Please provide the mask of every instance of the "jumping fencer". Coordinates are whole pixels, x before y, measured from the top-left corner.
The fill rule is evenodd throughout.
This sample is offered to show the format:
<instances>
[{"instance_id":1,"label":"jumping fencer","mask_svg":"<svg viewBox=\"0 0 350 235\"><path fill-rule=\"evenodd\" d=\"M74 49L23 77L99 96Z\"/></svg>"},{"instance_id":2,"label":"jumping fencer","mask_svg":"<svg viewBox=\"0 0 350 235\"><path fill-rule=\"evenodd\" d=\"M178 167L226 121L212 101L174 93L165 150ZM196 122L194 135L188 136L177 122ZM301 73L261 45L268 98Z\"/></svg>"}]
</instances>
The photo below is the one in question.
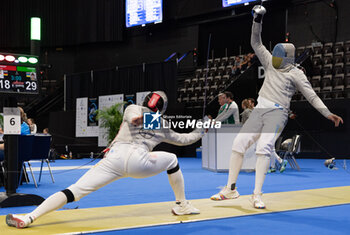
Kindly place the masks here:
<instances>
[{"instance_id":1,"label":"jumping fencer","mask_svg":"<svg viewBox=\"0 0 350 235\"><path fill-rule=\"evenodd\" d=\"M251 45L265 70L265 80L259 93L258 104L236 138L233 143L229 169L229 175L227 184L219 193L212 196L211 200L221 200L238 198L239 194L236 188L237 178L242 165L244 153L251 145L257 141L256 155L258 156L256 164L255 181L255 188L251 200L254 207L262 209L265 208L265 204L262 200L262 188L270 162L270 157L276 141L286 124L288 117L288 112L291 99L297 88L302 93L312 106L320 112L325 117L334 122L336 127L343 122L342 118L336 115L331 113L314 91L302 70L298 69L295 65L295 48L293 44L287 43L279 43L274 48L272 54L263 46L261 38L262 24L263 15L267 12L261 4L253 7L253 21L251 39Z\"/></svg>"},{"instance_id":2,"label":"jumping fencer","mask_svg":"<svg viewBox=\"0 0 350 235\"><path fill-rule=\"evenodd\" d=\"M161 91L153 92L146 96L142 106L134 105L128 106L124 112L123 121L119 132L110 145L109 149L104 158L87 172L74 184L63 190L52 195L48 198L31 213L24 215L17 215L9 214L6 218L6 223L10 226L21 228L27 227L37 219L45 214L63 207L67 203L80 200L81 198L118 179L127 177L138 178L144 178L156 175L167 170L170 185L175 193L176 203L172 210L175 215L180 215L197 214L201 212L185 199L184 184L184 180L176 155L172 153L157 151L152 152L152 149L157 145L162 142L183 146L194 143L202 137L204 132L199 129L195 129L192 133L180 134L168 129L162 128L158 130L146 130L142 128L143 118L143 113L157 112L153 118L157 118L164 113L167 107L167 97L165 93Z\"/></svg>"}]
</instances>

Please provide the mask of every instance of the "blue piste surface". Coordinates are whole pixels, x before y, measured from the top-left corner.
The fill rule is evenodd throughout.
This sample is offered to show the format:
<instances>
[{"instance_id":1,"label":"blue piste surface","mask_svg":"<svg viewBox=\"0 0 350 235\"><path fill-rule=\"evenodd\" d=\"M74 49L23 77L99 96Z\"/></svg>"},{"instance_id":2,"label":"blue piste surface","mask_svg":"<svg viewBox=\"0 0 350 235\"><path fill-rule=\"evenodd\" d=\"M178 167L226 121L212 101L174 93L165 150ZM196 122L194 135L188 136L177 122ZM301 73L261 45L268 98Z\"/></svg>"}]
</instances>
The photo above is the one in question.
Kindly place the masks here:
<instances>
[{"instance_id":1,"label":"blue piste surface","mask_svg":"<svg viewBox=\"0 0 350 235\"><path fill-rule=\"evenodd\" d=\"M266 234L272 231L293 234L297 233L328 234L335 231L331 234L342 234L346 231L350 231L350 223L348 213L350 205L345 205L305 210L259 215L201 222L118 231L117 233L142 234L154 233L158 234L171 233L195 234L199 233L208 234L218 233L223 234ZM83 198L78 202L68 204L62 209L87 208L169 201L175 200L165 171L159 175L143 179L126 178L118 180ZM344 186L350 185L350 173L341 168L342 160L337 161L338 170L330 170L323 165L324 160L314 159L297 159L302 171L291 170L288 166L284 173L275 173L267 175L263 190L267 193ZM221 186L226 185L228 173L217 173L201 169L201 159L195 158L179 158L179 163L184 175L187 199L195 199L208 198L219 191ZM78 180L87 170L77 168L83 165L95 165L100 159L91 162L91 159L82 159L80 160L58 160L50 165L54 167L74 166L74 170L53 170L56 183L52 183L48 171L45 171L40 184L36 190L32 181L28 184L24 184L18 188L17 192L40 195L45 198L56 192L64 189ZM254 173L247 173L241 172L237 183L238 191L243 195L251 194L254 187ZM31 211L36 207L0 208L0 215L5 215L9 213L26 213ZM40 163L33 163L34 168ZM37 180L39 172L35 171ZM4 187L0 187L0 191L4 191Z\"/></svg>"}]
</instances>

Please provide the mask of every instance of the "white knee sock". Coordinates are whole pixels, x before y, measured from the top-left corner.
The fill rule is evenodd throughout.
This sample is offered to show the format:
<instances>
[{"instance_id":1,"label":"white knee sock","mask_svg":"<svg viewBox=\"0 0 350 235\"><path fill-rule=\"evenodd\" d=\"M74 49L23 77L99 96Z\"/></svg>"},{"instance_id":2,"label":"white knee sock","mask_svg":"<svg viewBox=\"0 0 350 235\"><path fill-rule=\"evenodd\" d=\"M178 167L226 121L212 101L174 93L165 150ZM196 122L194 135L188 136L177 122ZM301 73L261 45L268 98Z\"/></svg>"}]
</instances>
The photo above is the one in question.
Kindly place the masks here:
<instances>
[{"instance_id":1,"label":"white knee sock","mask_svg":"<svg viewBox=\"0 0 350 235\"><path fill-rule=\"evenodd\" d=\"M277 161L278 159L278 154L277 156L276 152L273 151L271 154L271 158L270 159L271 163L271 167L274 168L275 168L276 159Z\"/></svg>"},{"instance_id":2,"label":"white knee sock","mask_svg":"<svg viewBox=\"0 0 350 235\"><path fill-rule=\"evenodd\" d=\"M171 174L168 174L169 182L174 192L176 200L181 202L186 200L185 198L184 185L184 181L181 169L176 172Z\"/></svg>"},{"instance_id":3,"label":"white knee sock","mask_svg":"<svg viewBox=\"0 0 350 235\"><path fill-rule=\"evenodd\" d=\"M255 185L254 194L258 194L262 193L262 188L266 175L267 172L269 168L270 162L270 157L265 155L259 154L257 154L256 170L255 175Z\"/></svg>"},{"instance_id":4,"label":"white knee sock","mask_svg":"<svg viewBox=\"0 0 350 235\"><path fill-rule=\"evenodd\" d=\"M244 154L236 152L237 151L232 151L230 161L229 175L228 178L227 187L230 189L234 189L241 167L242 167Z\"/></svg>"},{"instance_id":5,"label":"white knee sock","mask_svg":"<svg viewBox=\"0 0 350 235\"><path fill-rule=\"evenodd\" d=\"M66 195L62 192L57 192L49 197L32 212L26 215L27 216L32 218L33 221L43 215L55 210L59 209L65 205L66 203L67 205L67 199Z\"/></svg>"},{"instance_id":6,"label":"white knee sock","mask_svg":"<svg viewBox=\"0 0 350 235\"><path fill-rule=\"evenodd\" d=\"M283 160L276 152L276 158L279 163L282 164Z\"/></svg>"}]
</instances>

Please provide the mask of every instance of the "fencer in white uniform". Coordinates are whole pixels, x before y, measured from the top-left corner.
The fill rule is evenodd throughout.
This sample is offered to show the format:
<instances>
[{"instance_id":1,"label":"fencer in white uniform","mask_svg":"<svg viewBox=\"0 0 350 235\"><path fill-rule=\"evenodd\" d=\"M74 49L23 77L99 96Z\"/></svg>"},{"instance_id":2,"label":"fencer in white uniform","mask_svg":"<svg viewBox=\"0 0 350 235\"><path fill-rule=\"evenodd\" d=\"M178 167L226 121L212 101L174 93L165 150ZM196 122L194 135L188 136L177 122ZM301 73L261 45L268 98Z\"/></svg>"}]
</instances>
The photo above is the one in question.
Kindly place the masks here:
<instances>
[{"instance_id":1,"label":"fencer in white uniform","mask_svg":"<svg viewBox=\"0 0 350 235\"><path fill-rule=\"evenodd\" d=\"M277 44L274 48L272 55L261 42L262 19L267 10L262 6L258 5L253 8L254 21L253 21L251 39L251 45L265 70L265 80L259 93L258 104L250 116L233 142L232 152L230 161L229 174L227 185L218 193L211 197L212 200L218 200L233 199L239 197L239 193L236 189L237 178L242 165L244 153L251 145L257 141L256 153L257 157L255 179L255 188L251 200L252 203L255 208L265 208L265 204L262 200L262 188L264 180L270 164L270 156L277 139L287 123L290 101L297 88L302 93L312 106L318 110L323 116L334 122L336 127L344 121L340 117L331 113L314 91L302 70L298 69L294 64L295 59L294 55L295 51L294 45L289 43Z\"/></svg>"},{"instance_id":2,"label":"fencer in white uniform","mask_svg":"<svg viewBox=\"0 0 350 235\"><path fill-rule=\"evenodd\" d=\"M162 128L158 130L145 130L142 125L143 121L143 113L151 111L164 114L167 104L167 98L164 92L158 91L149 94L145 99L143 106L131 105L127 107L124 113L123 121L118 134L109 147L109 151L106 153L105 157L85 174L74 184L62 191L54 194L48 198L32 212L23 216L10 214L6 216L6 221L9 226L20 228L26 227L41 216L45 214L63 207L66 203L79 200L83 197L118 179L127 177L138 178L145 178L167 171L170 184L174 192L176 200L176 204L172 211L175 215L194 214L200 213L185 197L183 176L178 163L176 155L172 153L157 151L152 152L153 148L160 143L164 142L181 146L192 144L199 140L203 135L203 130L197 129L190 133L180 134L168 129Z\"/></svg>"}]
</instances>

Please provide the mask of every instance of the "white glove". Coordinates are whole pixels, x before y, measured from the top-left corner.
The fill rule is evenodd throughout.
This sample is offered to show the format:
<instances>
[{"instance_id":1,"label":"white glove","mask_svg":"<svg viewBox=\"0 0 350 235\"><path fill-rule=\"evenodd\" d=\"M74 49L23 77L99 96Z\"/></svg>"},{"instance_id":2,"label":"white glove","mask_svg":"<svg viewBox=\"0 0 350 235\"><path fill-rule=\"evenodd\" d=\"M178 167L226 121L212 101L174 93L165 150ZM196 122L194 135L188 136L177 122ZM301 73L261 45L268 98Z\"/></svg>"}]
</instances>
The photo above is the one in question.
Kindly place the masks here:
<instances>
[{"instance_id":1,"label":"white glove","mask_svg":"<svg viewBox=\"0 0 350 235\"><path fill-rule=\"evenodd\" d=\"M252 10L254 14L254 18L255 17L257 16L255 14L259 15L257 14L264 15L266 12L266 8L260 5L255 5Z\"/></svg>"},{"instance_id":2,"label":"white glove","mask_svg":"<svg viewBox=\"0 0 350 235\"><path fill-rule=\"evenodd\" d=\"M261 23L263 15L266 13L266 8L260 5L255 5L252 10L253 15L254 19L255 22L260 23Z\"/></svg>"}]
</instances>

